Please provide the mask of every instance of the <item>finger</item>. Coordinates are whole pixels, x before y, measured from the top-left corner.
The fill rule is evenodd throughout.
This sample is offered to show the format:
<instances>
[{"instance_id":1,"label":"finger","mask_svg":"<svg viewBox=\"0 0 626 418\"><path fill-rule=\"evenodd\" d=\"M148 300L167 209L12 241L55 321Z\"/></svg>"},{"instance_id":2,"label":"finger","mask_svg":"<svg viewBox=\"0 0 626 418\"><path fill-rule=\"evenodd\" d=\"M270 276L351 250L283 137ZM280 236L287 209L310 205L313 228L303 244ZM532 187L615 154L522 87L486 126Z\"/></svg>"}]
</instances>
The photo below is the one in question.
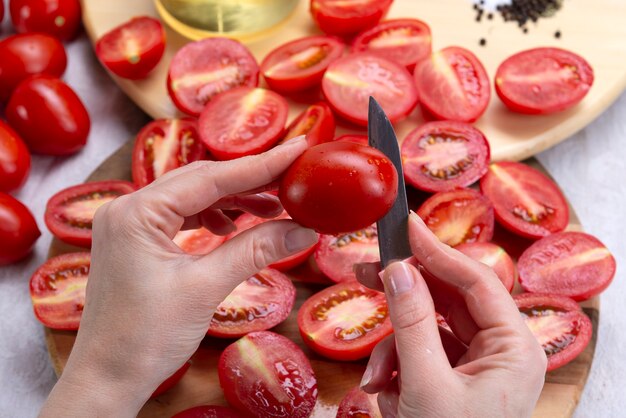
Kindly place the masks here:
<instances>
[{"instance_id":1,"label":"finger","mask_svg":"<svg viewBox=\"0 0 626 418\"><path fill-rule=\"evenodd\" d=\"M381 416L387 418L394 417L394 418L398 416L399 399L400 395L398 384L398 379L394 378L392 382L381 392L379 394L377 399L379 408L381 413Z\"/></svg>"},{"instance_id":2,"label":"finger","mask_svg":"<svg viewBox=\"0 0 626 418\"><path fill-rule=\"evenodd\" d=\"M372 394L380 392L389 385L394 373L397 369L397 363L395 339L393 333L377 344L372 353L360 384L361 389L368 393Z\"/></svg>"},{"instance_id":3,"label":"finger","mask_svg":"<svg viewBox=\"0 0 626 418\"><path fill-rule=\"evenodd\" d=\"M365 286L371 289L379 291L384 291L384 287L379 275L381 270L381 266L380 262L373 262L371 263L358 263L353 266L353 270L355 274L358 281Z\"/></svg>"},{"instance_id":4,"label":"finger","mask_svg":"<svg viewBox=\"0 0 626 418\"><path fill-rule=\"evenodd\" d=\"M438 328L441 340L449 363L451 367L455 367L458 363L461 358L467 353L468 349L466 345L451 332L446 329L440 327Z\"/></svg>"},{"instance_id":5,"label":"finger","mask_svg":"<svg viewBox=\"0 0 626 418\"><path fill-rule=\"evenodd\" d=\"M185 222L181 228L181 230L197 229L203 227L217 235L224 236L236 231L236 227L231 218L226 215L220 210L211 208L205 210L194 216L185 218Z\"/></svg>"},{"instance_id":6,"label":"finger","mask_svg":"<svg viewBox=\"0 0 626 418\"><path fill-rule=\"evenodd\" d=\"M283 208L278 197L270 194L262 193L257 194L228 196L222 199L212 206L213 209L238 210L242 210L256 216L264 218L273 218L278 216L283 212Z\"/></svg>"}]
</instances>

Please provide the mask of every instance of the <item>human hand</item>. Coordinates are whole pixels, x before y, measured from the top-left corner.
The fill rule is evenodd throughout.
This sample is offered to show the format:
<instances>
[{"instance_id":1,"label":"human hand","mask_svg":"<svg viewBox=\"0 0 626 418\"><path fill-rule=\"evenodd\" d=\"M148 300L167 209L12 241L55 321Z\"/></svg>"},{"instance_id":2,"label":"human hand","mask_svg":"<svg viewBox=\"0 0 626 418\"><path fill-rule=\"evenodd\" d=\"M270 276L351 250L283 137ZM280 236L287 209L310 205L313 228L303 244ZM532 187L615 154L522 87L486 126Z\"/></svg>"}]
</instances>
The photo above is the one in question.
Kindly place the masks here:
<instances>
[{"instance_id":1,"label":"human hand","mask_svg":"<svg viewBox=\"0 0 626 418\"><path fill-rule=\"evenodd\" d=\"M257 193L273 182L306 148L306 141L300 137L263 154L226 162L200 161L168 173L137 192L119 198L97 210L94 221L91 269L86 291L86 301L77 338L66 367L42 412L42 416L135 416L157 386L184 364L196 350L207 331L215 309L237 285L268 265L311 246L317 241L317 234L290 221L271 221L237 235L206 256L187 255L171 240L181 228L196 228L201 225L225 236L235 228L220 209L240 208L259 216L270 217L281 214L282 208L276 197Z\"/></svg>"},{"instance_id":2,"label":"human hand","mask_svg":"<svg viewBox=\"0 0 626 418\"><path fill-rule=\"evenodd\" d=\"M372 264L358 265L356 269L357 276L364 285L386 291L390 316L395 333L384 340L374 349L361 383L364 392L379 393L378 401L383 417L527 417L531 415L543 386L547 360L543 350L523 321L514 302L501 282L490 268L441 243L416 214L412 212L409 218L409 232L411 247L417 267L408 262L394 262L384 270L382 284L378 275L378 267ZM440 339L435 314L435 307L445 315L456 336L469 346L456 365L450 365Z\"/></svg>"}]
</instances>

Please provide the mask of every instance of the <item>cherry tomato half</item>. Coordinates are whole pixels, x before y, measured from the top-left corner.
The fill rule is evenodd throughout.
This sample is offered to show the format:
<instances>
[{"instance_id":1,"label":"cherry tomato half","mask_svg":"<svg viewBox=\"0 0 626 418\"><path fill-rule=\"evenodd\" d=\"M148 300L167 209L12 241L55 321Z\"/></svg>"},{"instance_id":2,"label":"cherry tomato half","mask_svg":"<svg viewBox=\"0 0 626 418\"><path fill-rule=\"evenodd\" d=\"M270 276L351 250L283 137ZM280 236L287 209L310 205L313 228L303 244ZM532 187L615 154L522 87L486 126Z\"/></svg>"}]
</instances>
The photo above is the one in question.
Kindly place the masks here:
<instances>
[{"instance_id":1,"label":"cherry tomato half","mask_svg":"<svg viewBox=\"0 0 626 418\"><path fill-rule=\"evenodd\" d=\"M95 213L98 208L120 196L134 192L136 188L134 184L126 181L116 180L111 181L91 182L70 187L62 190L50 198L47 204L44 219L49 230L59 239L69 244L89 248L92 242L92 224Z\"/></svg>"},{"instance_id":2,"label":"cherry tomato half","mask_svg":"<svg viewBox=\"0 0 626 418\"><path fill-rule=\"evenodd\" d=\"M448 47L432 54L430 58L421 62L416 66L414 75L422 106L430 115L437 119L465 122L472 122L479 118L485 111L489 102L491 93L488 76L482 64L476 56L470 51L460 47Z\"/></svg>"},{"instance_id":3,"label":"cherry tomato half","mask_svg":"<svg viewBox=\"0 0 626 418\"><path fill-rule=\"evenodd\" d=\"M28 208L15 198L7 194L0 192L0 266L10 264L20 260L28 255L41 234L38 228L35 220Z\"/></svg>"},{"instance_id":4,"label":"cherry tomato half","mask_svg":"<svg viewBox=\"0 0 626 418\"><path fill-rule=\"evenodd\" d=\"M19 134L32 152L36 153L59 156L72 154L80 150L86 143L90 128L90 120L89 115L80 99L72 89L61 80L45 75L37 75L29 78L20 83L14 91L8 103L5 111L8 122Z\"/></svg>"},{"instance_id":5,"label":"cherry tomato half","mask_svg":"<svg viewBox=\"0 0 626 418\"><path fill-rule=\"evenodd\" d=\"M96 54L105 67L118 76L129 79L141 79L146 77L156 66L162 58L165 48L165 32L160 21L149 16L136 17L106 33L98 40L95 46Z\"/></svg>"},{"instance_id":6,"label":"cherry tomato half","mask_svg":"<svg viewBox=\"0 0 626 418\"><path fill-rule=\"evenodd\" d=\"M61 77L65 71L67 62L66 52L60 41L53 37L42 33L33 33L10 36L0 41L0 103L6 102L19 83L32 75L45 74L54 77Z\"/></svg>"},{"instance_id":7,"label":"cherry tomato half","mask_svg":"<svg viewBox=\"0 0 626 418\"><path fill-rule=\"evenodd\" d=\"M474 242L472 243L466 243L456 246L455 248L469 257L484 264L493 269L500 280L510 293L513 289L516 277L516 273L515 266L511 258L504 249L497 245L490 242Z\"/></svg>"},{"instance_id":8,"label":"cherry tomato half","mask_svg":"<svg viewBox=\"0 0 626 418\"><path fill-rule=\"evenodd\" d=\"M79 0L10 0L10 8L12 23L15 28L19 33L30 32L42 32L53 36L63 41L69 41L75 38L78 33L81 22L81 8Z\"/></svg>"},{"instance_id":9,"label":"cherry tomato half","mask_svg":"<svg viewBox=\"0 0 626 418\"><path fill-rule=\"evenodd\" d=\"M31 156L25 144L15 131L2 121L0 119L0 192L8 193L19 189L27 180L31 165Z\"/></svg>"},{"instance_id":10,"label":"cherry tomato half","mask_svg":"<svg viewBox=\"0 0 626 418\"><path fill-rule=\"evenodd\" d=\"M349 121L362 126L367 126L369 101L370 96L374 97L384 110L391 122L396 122L406 117L414 108L417 103L418 97L417 90L409 72L402 66L373 54L369 53L358 53L349 55L332 63L324 75L322 82L322 90L332 109L339 115Z\"/></svg>"},{"instance_id":11,"label":"cherry tomato half","mask_svg":"<svg viewBox=\"0 0 626 418\"><path fill-rule=\"evenodd\" d=\"M287 132L281 142L282 143L301 135L306 135L308 146L314 146L326 142L332 141L335 134L335 121L331 110L325 102L319 102L310 106L293 120L287 128Z\"/></svg>"},{"instance_id":12,"label":"cherry tomato half","mask_svg":"<svg viewBox=\"0 0 626 418\"><path fill-rule=\"evenodd\" d=\"M316 377L307 357L297 345L286 337L267 331L261 331L248 334L226 348L220 357L218 365L219 382L230 405L243 412L259 418L283 417L302 418L309 417L315 405L318 393Z\"/></svg>"},{"instance_id":13,"label":"cherry tomato half","mask_svg":"<svg viewBox=\"0 0 626 418\"><path fill-rule=\"evenodd\" d=\"M398 181L396 169L386 156L376 149L350 142L333 141L307 149L285 172L280 184L279 197L285 209L294 220L302 225L326 234L334 234L366 228L386 214L395 201L397 195Z\"/></svg>"},{"instance_id":14,"label":"cherry tomato half","mask_svg":"<svg viewBox=\"0 0 626 418\"><path fill-rule=\"evenodd\" d=\"M313 19L320 29L326 33L333 35L344 36L350 36L374 26L384 17L392 4L393 0L347 0L343 1L329 0L311 0L310 9Z\"/></svg>"},{"instance_id":15,"label":"cherry tomato half","mask_svg":"<svg viewBox=\"0 0 626 418\"><path fill-rule=\"evenodd\" d=\"M495 78L496 92L505 105L510 109L517 112L528 114L547 114L565 110L575 105L584 98L592 86L594 79L593 69L585 59L569 51L557 48L535 48L515 54L508 58L498 67Z\"/></svg>"},{"instance_id":16,"label":"cherry tomato half","mask_svg":"<svg viewBox=\"0 0 626 418\"><path fill-rule=\"evenodd\" d=\"M189 119L162 119L149 122L137 135L132 156L132 173L133 181L140 187L146 186L165 173L195 161L203 159L206 153L205 147L199 138L196 121Z\"/></svg>"},{"instance_id":17,"label":"cherry tomato half","mask_svg":"<svg viewBox=\"0 0 626 418\"><path fill-rule=\"evenodd\" d=\"M191 230L179 231L172 241L185 252L194 255L204 255L208 254L220 246L226 239L226 237L214 234L205 228L202 227L197 229Z\"/></svg>"},{"instance_id":18,"label":"cherry tomato half","mask_svg":"<svg viewBox=\"0 0 626 418\"><path fill-rule=\"evenodd\" d=\"M226 407L220 406L212 406L204 405L191 408L180 412L171 417L174 418L243 418L243 416L238 412L232 409Z\"/></svg>"},{"instance_id":19,"label":"cherry tomato half","mask_svg":"<svg viewBox=\"0 0 626 418\"><path fill-rule=\"evenodd\" d=\"M85 302L85 291L90 268L90 252L82 253L66 253L48 260L36 270L30 280L30 293L35 315L41 323L50 328L60 330L69 330L74 331L78 329Z\"/></svg>"},{"instance_id":20,"label":"cherry tomato half","mask_svg":"<svg viewBox=\"0 0 626 418\"><path fill-rule=\"evenodd\" d=\"M355 387L347 393L340 403L336 417L337 418L358 418L362 417L373 418L382 418L382 415L378 406L377 398L379 394L369 394L365 392L358 387Z\"/></svg>"},{"instance_id":21,"label":"cherry tomato half","mask_svg":"<svg viewBox=\"0 0 626 418\"><path fill-rule=\"evenodd\" d=\"M242 44L237 41L226 38L213 37L194 42L190 42L180 49L172 59L168 74L167 84L169 95L178 109L193 116L198 116L207 104L218 94L240 86L256 87L258 83L259 67L251 52Z\"/></svg>"},{"instance_id":22,"label":"cherry tomato half","mask_svg":"<svg viewBox=\"0 0 626 418\"><path fill-rule=\"evenodd\" d=\"M150 399L156 398L169 390L179 383L179 382L191 366L191 362L187 361L184 365L168 378L160 384L150 397Z\"/></svg>"},{"instance_id":23,"label":"cherry tomato half","mask_svg":"<svg viewBox=\"0 0 626 418\"><path fill-rule=\"evenodd\" d=\"M396 19L382 22L376 26L358 35L352 43L352 52L371 52L404 66L412 73L417 63L431 56L431 32L428 24L416 19Z\"/></svg>"}]
</instances>

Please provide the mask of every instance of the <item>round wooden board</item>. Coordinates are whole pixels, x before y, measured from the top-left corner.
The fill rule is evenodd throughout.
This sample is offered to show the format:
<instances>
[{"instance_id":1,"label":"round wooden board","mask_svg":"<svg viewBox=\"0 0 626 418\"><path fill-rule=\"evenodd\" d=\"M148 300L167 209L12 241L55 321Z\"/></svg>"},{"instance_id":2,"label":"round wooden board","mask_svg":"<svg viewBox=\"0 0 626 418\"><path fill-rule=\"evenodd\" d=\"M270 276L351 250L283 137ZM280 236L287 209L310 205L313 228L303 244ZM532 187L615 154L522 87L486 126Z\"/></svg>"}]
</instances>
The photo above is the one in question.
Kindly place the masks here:
<instances>
[{"instance_id":1,"label":"round wooden board","mask_svg":"<svg viewBox=\"0 0 626 418\"><path fill-rule=\"evenodd\" d=\"M325 287L324 279L313 273L305 266L288 273L296 280L297 298L294 309L286 321L274 329L299 344L310 359L318 379L319 397L313 417L334 418L338 403L347 392L359 383L365 367L365 361L341 363L327 360L315 354L305 346L299 334L296 319L298 309L309 296ZM169 417L175 413L190 407L203 404L226 405L217 377L217 363L220 353L232 341L206 337L194 358L192 366L177 386L157 399L149 401L140 412L139 417ZM548 373L543 391L533 416L539 418L552 418L571 417L585 385L594 355L599 314L599 297L582 303L586 313L593 322L593 337L588 347L577 359L561 369ZM130 180L131 153L133 143L132 139L101 165L87 180L92 181L115 179ZM75 333L46 329L47 346L57 375L61 374L70 352L75 338ZM517 256L515 249L523 248L528 242L516 237L501 229L497 229L494 240L501 245L513 256ZM49 252L49 257L68 252L85 250L67 245L55 239L52 243ZM580 230L581 226L571 206L570 230ZM420 203L410 189L409 198L413 209ZM543 170L537 161L533 159L527 163Z\"/></svg>"},{"instance_id":2,"label":"round wooden board","mask_svg":"<svg viewBox=\"0 0 626 418\"><path fill-rule=\"evenodd\" d=\"M541 20L536 27L531 23L529 33L525 34L512 22L505 23L497 13L493 19L476 23L470 0L395 0L387 18L413 17L423 20L431 26L433 37L433 51L452 45L459 45L476 52L492 78L499 63L512 54L531 47L554 46L570 49L586 58L595 70L595 82L587 97L577 106L567 111L549 116L528 116L509 112L492 91L492 99L486 113L476 124L490 140L492 160L521 160L532 156L564 140L593 120L616 99L626 86L626 25L623 18L626 14L626 2L611 0L587 0L567 1L554 18ZM188 40L167 27L167 50L161 62L148 78L140 81L126 80L113 76L118 85L145 111L154 118L170 118L179 114L169 98L166 89L166 75L173 54ZM158 16L152 0L82 0L85 28L93 42L114 27L137 15ZM308 10L308 0L301 0L295 11L286 22L267 32L265 37L246 43L259 61L273 48L289 40L319 32L312 22ZM417 109L408 119L396 125L398 137L402 138L424 120ZM291 99L290 121L307 106ZM479 47L479 38L488 39L485 47ZM340 126L338 134L355 127ZM554 39L554 32L561 30L562 39Z\"/></svg>"}]
</instances>

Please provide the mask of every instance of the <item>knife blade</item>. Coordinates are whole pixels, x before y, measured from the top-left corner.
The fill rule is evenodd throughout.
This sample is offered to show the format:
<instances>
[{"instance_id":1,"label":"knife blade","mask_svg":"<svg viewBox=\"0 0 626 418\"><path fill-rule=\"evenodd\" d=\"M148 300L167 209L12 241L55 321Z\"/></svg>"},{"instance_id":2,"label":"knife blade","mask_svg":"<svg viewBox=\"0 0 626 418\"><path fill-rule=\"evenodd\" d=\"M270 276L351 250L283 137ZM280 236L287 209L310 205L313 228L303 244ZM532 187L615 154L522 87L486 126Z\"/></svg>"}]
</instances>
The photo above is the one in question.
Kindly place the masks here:
<instances>
[{"instance_id":1,"label":"knife blade","mask_svg":"<svg viewBox=\"0 0 626 418\"><path fill-rule=\"evenodd\" d=\"M386 215L377 222L378 236L381 264L384 269L392 261L403 260L412 256L408 236L408 218L409 214L400 151L394 130L388 118L376 100L370 96L369 101L368 124L368 139L369 145L383 152L395 166L398 176L398 192L397 197L392 207Z\"/></svg>"}]
</instances>

